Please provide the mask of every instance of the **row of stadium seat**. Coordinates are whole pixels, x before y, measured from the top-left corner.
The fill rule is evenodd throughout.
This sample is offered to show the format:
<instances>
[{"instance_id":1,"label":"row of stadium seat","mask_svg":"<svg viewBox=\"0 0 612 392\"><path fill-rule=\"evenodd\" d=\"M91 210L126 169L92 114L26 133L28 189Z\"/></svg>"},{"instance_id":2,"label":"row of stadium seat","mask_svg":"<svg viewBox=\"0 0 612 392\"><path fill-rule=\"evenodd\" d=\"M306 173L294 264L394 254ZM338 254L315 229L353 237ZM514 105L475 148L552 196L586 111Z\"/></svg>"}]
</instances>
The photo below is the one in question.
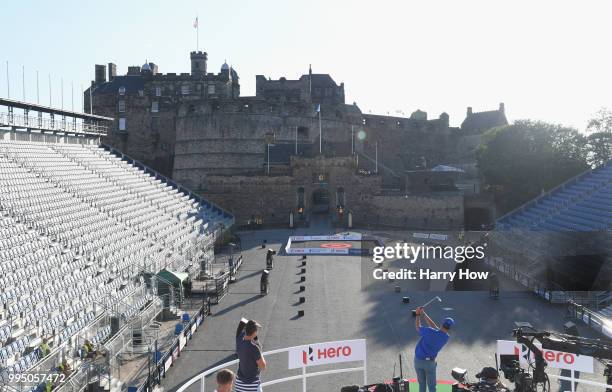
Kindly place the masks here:
<instances>
[{"instance_id":1,"label":"row of stadium seat","mask_svg":"<svg viewBox=\"0 0 612 392\"><path fill-rule=\"evenodd\" d=\"M532 230L567 231L574 231L585 232L606 230L612 227L612 162L597 169L586 173L559 188L552 193L527 204L520 209L498 220L496 227L500 230L508 230L514 228L524 228Z\"/></svg>"},{"instance_id":2,"label":"row of stadium seat","mask_svg":"<svg viewBox=\"0 0 612 392\"><path fill-rule=\"evenodd\" d=\"M159 299L147 293L143 281L135 279L140 272L157 272L161 267L180 271L193 264L197 254L210 249L213 232L219 225L229 226L231 218L209 204L199 202L97 146L26 142L0 140L0 288L0 367L7 371L23 371L35 365L40 358L35 346L24 351L25 342L36 345L45 337L51 347L57 347L87 328L101 314L115 308L125 320L137 315L150 301ZM110 325L92 333L96 344L107 340L111 335Z\"/></svg>"}]
</instances>

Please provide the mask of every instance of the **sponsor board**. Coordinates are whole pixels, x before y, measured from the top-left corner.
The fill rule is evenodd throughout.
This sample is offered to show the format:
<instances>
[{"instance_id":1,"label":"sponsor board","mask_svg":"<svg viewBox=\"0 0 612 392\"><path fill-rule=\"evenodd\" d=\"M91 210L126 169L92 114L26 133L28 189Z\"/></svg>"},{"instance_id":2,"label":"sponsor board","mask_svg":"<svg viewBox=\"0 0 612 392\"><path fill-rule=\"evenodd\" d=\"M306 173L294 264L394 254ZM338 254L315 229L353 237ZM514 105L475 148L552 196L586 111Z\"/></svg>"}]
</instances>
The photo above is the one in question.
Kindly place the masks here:
<instances>
[{"instance_id":1,"label":"sponsor board","mask_svg":"<svg viewBox=\"0 0 612 392\"><path fill-rule=\"evenodd\" d=\"M444 241L448 239L448 235L444 234L440 234L432 233L429 235L429 239L440 240L444 240Z\"/></svg>"},{"instance_id":2,"label":"sponsor board","mask_svg":"<svg viewBox=\"0 0 612 392\"><path fill-rule=\"evenodd\" d=\"M292 255L308 254L329 255L345 255L349 254L349 249L344 249L322 248L291 248L287 250L287 254Z\"/></svg>"},{"instance_id":3,"label":"sponsor board","mask_svg":"<svg viewBox=\"0 0 612 392\"><path fill-rule=\"evenodd\" d=\"M551 350L542 349L540 344L534 344L542 350L543 357L551 368L565 369L589 373L594 373L594 361L593 357ZM519 362L525 369L528 365L528 354L530 357L529 362L533 362L534 358L533 353L529 351L527 347L514 341L497 340L497 355L515 355L519 357Z\"/></svg>"},{"instance_id":4,"label":"sponsor board","mask_svg":"<svg viewBox=\"0 0 612 392\"><path fill-rule=\"evenodd\" d=\"M444 241L448 239L448 235L444 234L428 233L413 233L413 238L425 239L440 240L444 240Z\"/></svg>"},{"instance_id":5,"label":"sponsor board","mask_svg":"<svg viewBox=\"0 0 612 392\"><path fill-rule=\"evenodd\" d=\"M171 366L173 362L173 357L171 356L170 355L166 361L165 360L164 366L164 370L167 371L168 371Z\"/></svg>"},{"instance_id":6,"label":"sponsor board","mask_svg":"<svg viewBox=\"0 0 612 392\"><path fill-rule=\"evenodd\" d=\"M301 346L291 348L288 353L289 361L289 369L299 368L318 365L356 361L365 361L366 357L366 346L365 339L359 339L357 340L352 340L317 343Z\"/></svg>"},{"instance_id":7,"label":"sponsor board","mask_svg":"<svg viewBox=\"0 0 612 392\"><path fill-rule=\"evenodd\" d=\"M320 241L359 241L363 238L361 234L352 234L350 235L329 235L307 236L293 236L289 237L290 242Z\"/></svg>"}]
</instances>

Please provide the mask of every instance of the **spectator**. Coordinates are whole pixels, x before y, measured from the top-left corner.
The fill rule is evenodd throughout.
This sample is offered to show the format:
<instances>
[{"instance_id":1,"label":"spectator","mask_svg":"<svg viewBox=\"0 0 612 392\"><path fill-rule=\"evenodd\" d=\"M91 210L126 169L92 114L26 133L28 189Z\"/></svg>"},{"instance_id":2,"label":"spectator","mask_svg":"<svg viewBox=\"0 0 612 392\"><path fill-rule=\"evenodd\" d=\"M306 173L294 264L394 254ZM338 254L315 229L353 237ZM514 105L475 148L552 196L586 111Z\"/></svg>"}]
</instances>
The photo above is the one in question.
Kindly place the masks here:
<instances>
[{"instance_id":1,"label":"spectator","mask_svg":"<svg viewBox=\"0 0 612 392\"><path fill-rule=\"evenodd\" d=\"M40 349L41 357L44 357L48 355L51 351L50 347L46 338L43 338L42 343L40 346Z\"/></svg>"},{"instance_id":2,"label":"spectator","mask_svg":"<svg viewBox=\"0 0 612 392\"><path fill-rule=\"evenodd\" d=\"M72 371L72 370L69 364L68 363L66 358L64 358L60 364L58 366L58 371L62 373L67 377L69 376Z\"/></svg>"},{"instance_id":3,"label":"spectator","mask_svg":"<svg viewBox=\"0 0 612 392\"><path fill-rule=\"evenodd\" d=\"M236 392L261 392L260 372L266 368L266 362L263 357L257 336L258 330L261 326L254 320L249 320L246 324L244 330L239 333L236 339L236 349L239 361L239 364L236 381Z\"/></svg>"},{"instance_id":4,"label":"spectator","mask_svg":"<svg viewBox=\"0 0 612 392\"><path fill-rule=\"evenodd\" d=\"M185 297L189 297L191 296L192 288L192 282L190 277L187 277L182 283L183 285Z\"/></svg>"},{"instance_id":5,"label":"spectator","mask_svg":"<svg viewBox=\"0 0 612 392\"><path fill-rule=\"evenodd\" d=\"M81 348L81 356L84 358L93 358L95 354L95 348L93 344L87 339L86 339L82 347Z\"/></svg>"},{"instance_id":6,"label":"spectator","mask_svg":"<svg viewBox=\"0 0 612 392\"><path fill-rule=\"evenodd\" d=\"M217 388L215 392L231 392L233 384L235 377L234 373L228 369L222 369L216 374Z\"/></svg>"}]
</instances>

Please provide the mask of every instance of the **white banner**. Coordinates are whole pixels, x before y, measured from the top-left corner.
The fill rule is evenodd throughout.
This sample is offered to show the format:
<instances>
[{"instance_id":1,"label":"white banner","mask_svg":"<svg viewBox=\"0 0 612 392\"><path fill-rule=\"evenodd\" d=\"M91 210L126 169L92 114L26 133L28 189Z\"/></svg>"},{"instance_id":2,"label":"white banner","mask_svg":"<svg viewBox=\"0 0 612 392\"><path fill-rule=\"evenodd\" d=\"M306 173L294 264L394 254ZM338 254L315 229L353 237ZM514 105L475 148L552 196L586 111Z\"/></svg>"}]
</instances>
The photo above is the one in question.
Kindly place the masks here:
<instances>
[{"instance_id":1,"label":"white banner","mask_svg":"<svg viewBox=\"0 0 612 392\"><path fill-rule=\"evenodd\" d=\"M349 249L344 249L322 248L290 248L286 249L286 253L290 255L316 254L321 255L339 254L344 255L349 254Z\"/></svg>"},{"instance_id":2,"label":"white banner","mask_svg":"<svg viewBox=\"0 0 612 392\"><path fill-rule=\"evenodd\" d=\"M289 363L288 368L292 369L318 365L355 361L365 361L366 357L366 343L365 339L360 339L356 340L352 340L318 343L295 347L288 351Z\"/></svg>"},{"instance_id":3,"label":"white banner","mask_svg":"<svg viewBox=\"0 0 612 392\"><path fill-rule=\"evenodd\" d=\"M334 235L329 235L307 236L292 236L288 239L293 242L294 241L300 242L309 241L360 241L362 238L361 234L345 234L347 235L339 234Z\"/></svg>"},{"instance_id":4,"label":"white banner","mask_svg":"<svg viewBox=\"0 0 612 392\"><path fill-rule=\"evenodd\" d=\"M590 373L594 373L594 361L593 357L545 349L541 349L541 345L536 343L535 345L542 350L543 357L551 368L555 368L571 370ZM527 357L529 350L525 346L514 341L497 340L497 355L515 355L519 357L519 362L523 368L528 366ZM529 353L531 357L530 362L534 361L533 352Z\"/></svg>"},{"instance_id":5,"label":"white banner","mask_svg":"<svg viewBox=\"0 0 612 392\"><path fill-rule=\"evenodd\" d=\"M443 240L447 240L448 239L448 235L444 234L440 234L432 233L431 234L427 233L413 233L413 237L415 238L424 239Z\"/></svg>"}]
</instances>

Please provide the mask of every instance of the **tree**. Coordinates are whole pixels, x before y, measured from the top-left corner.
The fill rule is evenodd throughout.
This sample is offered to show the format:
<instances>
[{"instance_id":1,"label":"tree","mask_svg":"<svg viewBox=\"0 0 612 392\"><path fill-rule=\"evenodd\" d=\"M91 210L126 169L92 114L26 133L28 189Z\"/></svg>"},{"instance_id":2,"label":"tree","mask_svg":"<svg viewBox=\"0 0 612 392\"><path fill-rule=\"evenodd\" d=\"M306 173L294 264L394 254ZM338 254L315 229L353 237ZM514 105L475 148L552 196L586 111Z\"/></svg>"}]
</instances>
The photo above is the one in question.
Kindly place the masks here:
<instances>
[{"instance_id":1,"label":"tree","mask_svg":"<svg viewBox=\"0 0 612 392\"><path fill-rule=\"evenodd\" d=\"M587 126L587 157L588 163L592 166L599 166L604 164L612 159L612 111L602 107L589 122Z\"/></svg>"},{"instance_id":2,"label":"tree","mask_svg":"<svg viewBox=\"0 0 612 392\"><path fill-rule=\"evenodd\" d=\"M507 212L537 196L543 191L547 191L588 168L586 157L586 138L575 129L537 121L521 120L509 125L495 128L486 132L477 151L477 162L485 184L485 188L493 192L500 212Z\"/></svg>"}]
</instances>

